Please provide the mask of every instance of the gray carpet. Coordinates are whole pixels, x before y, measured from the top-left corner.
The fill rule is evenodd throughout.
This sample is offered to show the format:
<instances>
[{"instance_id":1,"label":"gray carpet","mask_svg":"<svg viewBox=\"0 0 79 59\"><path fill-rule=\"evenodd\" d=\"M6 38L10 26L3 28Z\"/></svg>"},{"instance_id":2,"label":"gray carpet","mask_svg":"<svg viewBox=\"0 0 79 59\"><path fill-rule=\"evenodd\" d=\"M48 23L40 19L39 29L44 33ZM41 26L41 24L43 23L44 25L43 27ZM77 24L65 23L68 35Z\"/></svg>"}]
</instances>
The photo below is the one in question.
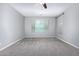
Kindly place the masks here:
<instances>
[{"instance_id":1,"label":"gray carpet","mask_svg":"<svg viewBox=\"0 0 79 59\"><path fill-rule=\"evenodd\" d=\"M36 39L32 38L34 39L24 39L11 46L4 50L0 52L0 55L3 56L79 56L79 50L63 42L56 38L43 39L39 38L41 39Z\"/></svg>"}]
</instances>

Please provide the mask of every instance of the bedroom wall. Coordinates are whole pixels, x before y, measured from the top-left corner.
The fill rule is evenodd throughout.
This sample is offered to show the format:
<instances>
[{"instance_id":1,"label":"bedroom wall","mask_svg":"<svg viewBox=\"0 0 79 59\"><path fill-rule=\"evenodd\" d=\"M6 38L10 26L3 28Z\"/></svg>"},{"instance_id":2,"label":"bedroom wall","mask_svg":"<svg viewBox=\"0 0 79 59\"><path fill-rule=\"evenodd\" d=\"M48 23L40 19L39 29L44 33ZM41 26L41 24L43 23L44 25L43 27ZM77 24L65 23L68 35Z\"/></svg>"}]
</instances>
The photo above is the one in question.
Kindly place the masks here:
<instances>
[{"instance_id":1,"label":"bedroom wall","mask_svg":"<svg viewBox=\"0 0 79 59\"><path fill-rule=\"evenodd\" d=\"M75 47L79 48L79 4L74 4L64 12L64 16L59 17L57 20L60 21L62 20L63 22L62 29L62 33L60 29L59 33L60 32L63 34L61 35L62 34L57 34L57 36L61 37L63 41L64 40L66 42L67 42L73 45L73 46L77 46ZM57 33L58 33L58 32L57 31Z\"/></svg>"},{"instance_id":2,"label":"bedroom wall","mask_svg":"<svg viewBox=\"0 0 79 59\"><path fill-rule=\"evenodd\" d=\"M51 17L26 17L25 20L25 36L26 38L39 37L54 37L55 35L55 18ZM32 23L36 20L48 20L49 24L48 23L49 28L48 28L47 32L43 32L45 33L41 32L43 33L33 32L32 29Z\"/></svg>"},{"instance_id":3,"label":"bedroom wall","mask_svg":"<svg viewBox=\"0 0 79 59\"><path fill-rule=\"evenodd\" d=\"M11 44L24 38L24 16L23 16L20 14L9 5L4 3L5 4L0 4L0 49L4 49L7 45Z\"/></svg>"}]
</instances>

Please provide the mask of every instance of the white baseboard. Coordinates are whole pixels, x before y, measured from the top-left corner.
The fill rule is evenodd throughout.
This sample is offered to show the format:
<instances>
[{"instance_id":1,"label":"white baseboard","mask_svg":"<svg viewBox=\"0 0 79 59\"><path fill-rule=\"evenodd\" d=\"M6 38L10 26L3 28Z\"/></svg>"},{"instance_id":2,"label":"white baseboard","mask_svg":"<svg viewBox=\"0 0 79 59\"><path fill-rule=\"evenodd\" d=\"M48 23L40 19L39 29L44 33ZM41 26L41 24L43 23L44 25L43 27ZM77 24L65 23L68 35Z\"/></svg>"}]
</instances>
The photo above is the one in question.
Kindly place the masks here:
<instances>
[{"instance_id":1,"label":"white baseboard","mask_svg":"<svg viewBox=\"0 0 79 59\"><path fill-rule=\"evenodd\" d=\"M4 47L0 49L0 51L1 51L9 47L19 41L23 39L19 39L15 41L10 43Z\"/></svg>"},{"instance_id":2,"label":"white baseboard","mask_svg":"<svg viewBox=\"0 0 79 59\"><path fill-rule=\"evenodd\" d=\"M45 37L24 37L27 38L52 38L57 36L47 36Z\"/></svg>"},{"instance_id":3,"label":"white baseboard","mask_svg":"<svg viewBox=\"0 0 79 59\"><path fill-rule=\"evenodd\" d=\"M62 40L64 39L58 36L55 37L62 41L78 49L79 49L79 47L75 45L64 40Z\"/></svg>"}]
</instances>

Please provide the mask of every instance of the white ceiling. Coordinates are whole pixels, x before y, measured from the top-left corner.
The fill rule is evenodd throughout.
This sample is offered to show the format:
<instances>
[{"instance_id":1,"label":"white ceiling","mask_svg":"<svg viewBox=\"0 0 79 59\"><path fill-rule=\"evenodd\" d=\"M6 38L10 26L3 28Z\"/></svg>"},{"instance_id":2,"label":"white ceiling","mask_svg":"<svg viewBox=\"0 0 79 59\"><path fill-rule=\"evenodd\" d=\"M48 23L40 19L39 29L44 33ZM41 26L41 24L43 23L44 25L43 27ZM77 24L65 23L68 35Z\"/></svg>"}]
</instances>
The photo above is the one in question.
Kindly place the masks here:
<instances>
[{"instance_id":1,"label":"white ceiling","mask_svg":"<svg viewBox=\"0 0 79 59\"><path fill-rule=\"evenodd\" d=\"M37 3L11 3L13 4L9 4L20 13L25 16L31 17L36 16L44 16L48 17L46 16L50 17L53 16L51 17L55 17L63 13L71 4L65 3L47 3L47 9L44 9L42 5L43 4Z\"/></svg>"}]
</instances>

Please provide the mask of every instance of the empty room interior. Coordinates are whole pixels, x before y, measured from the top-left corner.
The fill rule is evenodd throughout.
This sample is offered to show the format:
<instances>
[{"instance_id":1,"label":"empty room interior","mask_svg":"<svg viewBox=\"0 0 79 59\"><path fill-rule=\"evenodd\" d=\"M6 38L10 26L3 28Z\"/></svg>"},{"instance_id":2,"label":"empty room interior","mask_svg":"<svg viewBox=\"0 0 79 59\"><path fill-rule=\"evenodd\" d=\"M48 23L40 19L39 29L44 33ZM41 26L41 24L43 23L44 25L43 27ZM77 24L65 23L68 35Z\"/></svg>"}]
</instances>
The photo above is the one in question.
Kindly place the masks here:
<instances>
[{"instance_id":1,"label":"empty room interior","mask_svg":"<svg viewBox=\"0 0 79 59\"><path fill-rule=\"evenodd\" d=\"M79 56L79 3L0 3L0 56Z\"/></svg>"}]
</instances>

